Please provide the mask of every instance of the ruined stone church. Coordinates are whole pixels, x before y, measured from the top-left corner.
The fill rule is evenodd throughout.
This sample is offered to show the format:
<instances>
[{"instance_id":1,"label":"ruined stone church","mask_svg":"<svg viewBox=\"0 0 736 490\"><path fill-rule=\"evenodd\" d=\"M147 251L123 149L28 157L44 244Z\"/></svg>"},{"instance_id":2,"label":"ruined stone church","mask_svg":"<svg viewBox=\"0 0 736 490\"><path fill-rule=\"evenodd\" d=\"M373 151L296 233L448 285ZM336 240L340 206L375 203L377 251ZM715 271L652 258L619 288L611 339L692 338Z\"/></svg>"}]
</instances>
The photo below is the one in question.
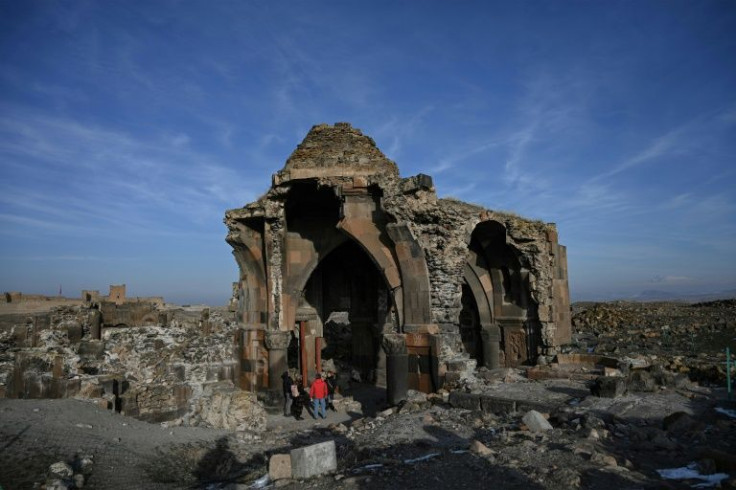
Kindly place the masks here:
<instances>
[{"instance_id":1,"label":"ruined stone church","mask_svg":"<svg viewBox=\"0 0 736 490\"><path fill-rule=\"evenodd\" d=\"M538 354L549 354L570 340L571 326L565 247L559 244L555 225L486 209L450 198L438 198L430 175L401 178L397 166L378 149L373 140L347 123L315 125L277 173L268 192L253 203L226 212L227 238L239 267L239 278L234 295L237 320L242 326L239 336L240 363L239 383L242 389L261 391L280 389L281 375L287 368L296 369L309 379L327 363L351 377L384 389L389 402L399 402L409 389L433 392L471 369L516 366L535 361Z\"/></svg>"}]
</instances>

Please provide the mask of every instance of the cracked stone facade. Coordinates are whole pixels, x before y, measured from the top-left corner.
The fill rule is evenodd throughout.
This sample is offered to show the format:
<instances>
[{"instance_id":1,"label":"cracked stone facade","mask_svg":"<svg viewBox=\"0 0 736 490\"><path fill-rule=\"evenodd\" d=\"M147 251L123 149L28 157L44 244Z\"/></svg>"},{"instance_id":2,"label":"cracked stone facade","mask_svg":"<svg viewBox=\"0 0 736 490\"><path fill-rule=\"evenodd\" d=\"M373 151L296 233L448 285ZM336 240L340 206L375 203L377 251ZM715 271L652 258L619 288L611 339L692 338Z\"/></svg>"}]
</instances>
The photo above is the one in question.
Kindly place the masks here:
<instances>
[{"instance_id":1,"label":"cracked stone facade","mask_svg":"<svg viewBox=\"0 0 736 490\"><path fill-rule=\"evenodd\" d=\"M402 179L396 164L388 159L370 138L347 123L315 125L273 178L269 191L253 203L226 212L227 238L241 272L233 301L240 330L239 386L256 391L278 388L280 374L290 366L311 377L323 361L333 360L333 365L365 381L400 391L407 387L432 392L477 365L493 368L534 362L539 354L552 354L571 339L571 324L565 247L559 244L555 225L487 209L453 199L438 198L431 177L422 174ZM287 348L269 349L265 340L268 332L287 332L292 339ZM407 349L383 350L384 335L400 335Z\"/></svg>"}]
</instances>

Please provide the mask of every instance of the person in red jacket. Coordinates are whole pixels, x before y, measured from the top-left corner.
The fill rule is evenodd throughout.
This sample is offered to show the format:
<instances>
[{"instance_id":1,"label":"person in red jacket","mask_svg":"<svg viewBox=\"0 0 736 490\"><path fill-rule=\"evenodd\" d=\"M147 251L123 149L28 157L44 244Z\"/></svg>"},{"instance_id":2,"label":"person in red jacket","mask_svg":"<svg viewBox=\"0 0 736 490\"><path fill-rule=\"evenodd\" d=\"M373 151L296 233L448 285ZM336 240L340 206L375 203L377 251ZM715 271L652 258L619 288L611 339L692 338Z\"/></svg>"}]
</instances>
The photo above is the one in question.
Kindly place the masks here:
<instances>
[{"instance_id":1,"label":"person in red jacket","mask_svg":"<svg viewBox=\"0 0 736 490\"><path fill-rule=\"evenodd\" d=\"M319 413L317 409L321 409L321 418L326 419L326 399L328 395L328 388L326 383L321 377L320 373L317 373L310 389L310 398L313 404L313 417L316 419Z\"/></svg>"}]
</instances>

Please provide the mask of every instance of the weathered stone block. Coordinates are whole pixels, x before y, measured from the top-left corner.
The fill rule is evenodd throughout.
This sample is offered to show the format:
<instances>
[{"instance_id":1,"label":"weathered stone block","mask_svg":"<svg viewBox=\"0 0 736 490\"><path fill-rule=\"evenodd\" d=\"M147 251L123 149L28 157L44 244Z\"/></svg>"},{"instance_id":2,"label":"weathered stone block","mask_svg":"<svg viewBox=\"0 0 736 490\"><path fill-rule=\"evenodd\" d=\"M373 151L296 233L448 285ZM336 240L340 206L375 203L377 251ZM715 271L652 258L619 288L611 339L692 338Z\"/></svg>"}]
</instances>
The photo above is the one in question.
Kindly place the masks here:
<instances>
[{"instance_id":1,"label":"weathered stone block","mask_svg":"<svg viewBox=\"0 0 736 490\"><path fill-rule=\"evenodd\" d=\"M290 454L273 454L269 461L269 476L270 480L275 481L283 479L288 479L292 478L291 458Z\"/></svg>"},{"instance_id":2,"label":"weathered stone block","mask_svg":"<svg viewBox=\"0 0 736 490\"><path fill-rule=\"evenodd\" d=\"M488 395L484 395L480 397L481 410L487 413L502 414L516 412L516 402L513 400L506 399Z\"/></svg>"},{"instance_id":3,"label":"weathered stone block","mask_svg":"<svg viewBox=\"0 0 736 490\"><path fill-rule=\"evenodd\" d=\"M336 452L334 440L330 440L325 442L305 447L292 450L290 454L291 459L292 477L298 479L309 478L331 472L337 470Z\"/></svg>"},{"instance_id":4,"label":"weathered stone block","mask_svg":"<svg viewBox=\"0 0 736 490\"><path fill-rule=\"evenodd\" d=\"M454 407L459 408L463 408L473 410L480 410L481 406L480 400L480 396L478 394L470 393L465 393L457 391L450 392L449 403Z\"/></svg>"}]
</instances>

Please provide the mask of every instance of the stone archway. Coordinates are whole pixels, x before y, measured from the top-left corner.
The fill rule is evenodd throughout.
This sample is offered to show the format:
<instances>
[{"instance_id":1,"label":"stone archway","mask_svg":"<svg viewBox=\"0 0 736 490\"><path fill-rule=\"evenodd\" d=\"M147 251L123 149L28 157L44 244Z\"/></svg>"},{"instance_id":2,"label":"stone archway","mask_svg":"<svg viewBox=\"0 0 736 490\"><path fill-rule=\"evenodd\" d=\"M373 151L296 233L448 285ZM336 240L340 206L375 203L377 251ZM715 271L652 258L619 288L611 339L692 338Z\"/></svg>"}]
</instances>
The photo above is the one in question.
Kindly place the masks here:
<instances>
[{"instance_id":1,"label":"stone archway","mask_svg":"<svg viewBox=\"0 0 736 490\"><path fill-rule=\"evenodd\" d=\"M501 363L499 354L501 338L501 332L498 325L495 321L494 308L494 296L493 277L490 273L490 269L483 257L471 249L463 273L463 294L462 298L463 308L460 313L471 314L476 316L477 323L474 327L472 332L474 343L471 347L476 352L470 352L471 356L481 361L484 366L490 369L498 368ZM463 325L461 321L461 335L467 336L472 333L462 331Z\"/></svg>"},{"instance_id":2,"label":"stone archway","mask_svg":"<svg viewBox=\"0 0 736 490\"><path fill-rule=\"evenodd\" d=\"M469 245L468 259L465 265L463 279L476 304L480 325L481 342L483 346L483 364L490 369L502 366L515 366L523 363L533 356L533 335L527 331L527 313L529 301L525 280L528 273L519 260L519 255L512 246L507 243L506 228L499 222L490 220L479 223L473 231Z\"/></svg>"},{"instance_id":3,"label":"stone archway","mask_svg":"<svg viewBox=\"0 0 736 490\"><path fill-rule=\"evenodd\" d=\"M238 311L240 315L239 320L249 328L255 328L264 329L266 325L266 319L268 311L268 304L267 283L263 257L263 220L254 220L239 223L236 236L229 237L228 241L233 248L233 254L239 266L240 274L238 286Z\"/></svg>"},{"instance_id":4,"label":"stone archway","mask_svg":"<svg viewBox=\"0 0 736 490\"><path fill-rule=\"evenodd\" d=\"M352 240L347 240L324 257L312 272L303 289L302 301L297 309L301 312L314 311L314 324L309 326L311 332L321 338L321 358L325 365L334 365L342 380L346 381L350 379L381 387L386 386L386 366L381 344L384 334L396 331L398 327L395 312L385 278L365 251Z\"/></svg>"}]
</instances>

